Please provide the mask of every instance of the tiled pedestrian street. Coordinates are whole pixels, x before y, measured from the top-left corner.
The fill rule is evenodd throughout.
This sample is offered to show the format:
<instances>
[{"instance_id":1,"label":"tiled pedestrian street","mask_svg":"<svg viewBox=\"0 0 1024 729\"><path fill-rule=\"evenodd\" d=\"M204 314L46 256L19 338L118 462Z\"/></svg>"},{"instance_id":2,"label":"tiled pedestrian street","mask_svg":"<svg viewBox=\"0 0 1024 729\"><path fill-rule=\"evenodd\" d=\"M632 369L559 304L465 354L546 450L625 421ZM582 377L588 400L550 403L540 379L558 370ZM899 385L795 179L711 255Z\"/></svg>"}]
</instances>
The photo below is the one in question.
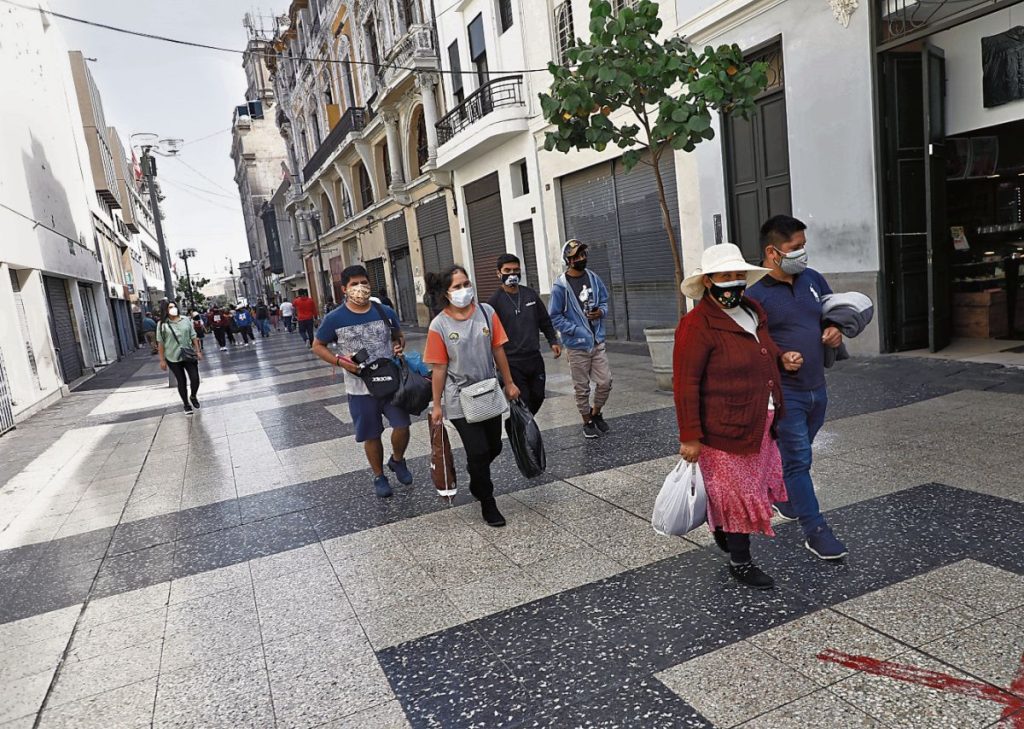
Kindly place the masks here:
<instances>
[{"instance_id":1,"label":"tiled pedestrian street","mask_svg":"<svg viewBox=\"0 0 1024 729\"><path fill-rule=\"evenodd\" d=\"M414 422L409 461L417 481L386 500L376 499L361 446L355 443L342 384L291 335L280 333L251 347L210 352L202 368L201 410L187 418L154 358L141 353L104 371L71 395L0 438L0 728L59 727L873 727L1024 728L1024 369L906 357L863 358L840 364L830 376L830 417L816 444L814 473L823 509L851 554L841 565L820 562L804 548L795 524L779 524L776 539L754 538L753 555L779 585L765 594L737 587L703 529L685 539L659 537L649 525L653 501L678 449L671 396L657 392L644 349L611 344L615 387L606 414L613 431L595 442L582 439L566 365L548 360L549 398L540 416L549 461L545 476L524 480L506 449L493 469L507 528L489 529L469 497L459 446L460 492L453 505L437 497L429 480L426 421Z\"/></svg>"}]
</instances>

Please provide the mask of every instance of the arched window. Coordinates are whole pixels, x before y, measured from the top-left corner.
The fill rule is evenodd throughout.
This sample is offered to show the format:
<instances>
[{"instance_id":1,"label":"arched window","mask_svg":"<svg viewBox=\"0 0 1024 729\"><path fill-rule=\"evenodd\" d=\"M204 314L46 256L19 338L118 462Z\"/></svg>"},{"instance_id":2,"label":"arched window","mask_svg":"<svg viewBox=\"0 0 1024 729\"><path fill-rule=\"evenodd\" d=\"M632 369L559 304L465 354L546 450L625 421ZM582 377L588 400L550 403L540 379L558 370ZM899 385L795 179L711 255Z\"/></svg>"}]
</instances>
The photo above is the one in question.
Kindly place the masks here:
<instances>
[{"instance_id":1,"label":"arched window","mask_svg":"<svg viewBox=\"0 0 1024 729\"><path fill-rule=\"evenodd\" d=\"M373 205L374 201L372 184L367 169L361 161L358 165L358 176L362 209L366 209Z\"/></svg>"},{"instance_id":2,"label":"arched window","mask_svg":"<svg viewBox=\"0 0 1024 729\"><path fill-rule=\"evenodd\" d=\"M416 128L416 155L418 170L422 175L422 167L426 165L429 158L429 149L425 119L421 109L418 116Z\"/></svg>"},{"instance_id":3,"label":"arched window","mask_svg":"<svg viewBox=\"0 0 1024 729\"><path fill-rule=\"evenodd\" d=\"M557 58L559 63L568 64L567 50L575 44L575 36L571 4L570 0L565 0L554 9L554 24L557 48Z\"/></svg>"},{"instance_id":4,"label":"arched window","mask_svg":"<svg viewBox=\"0 0 1024 729\"><path fill-rule=\"evenodd\" d=\"M326 224L325 230L329 230L335 227L337 223L333 209L329 199L326 193L321 194L321 208Z\"/></svg>"}]
</instances>

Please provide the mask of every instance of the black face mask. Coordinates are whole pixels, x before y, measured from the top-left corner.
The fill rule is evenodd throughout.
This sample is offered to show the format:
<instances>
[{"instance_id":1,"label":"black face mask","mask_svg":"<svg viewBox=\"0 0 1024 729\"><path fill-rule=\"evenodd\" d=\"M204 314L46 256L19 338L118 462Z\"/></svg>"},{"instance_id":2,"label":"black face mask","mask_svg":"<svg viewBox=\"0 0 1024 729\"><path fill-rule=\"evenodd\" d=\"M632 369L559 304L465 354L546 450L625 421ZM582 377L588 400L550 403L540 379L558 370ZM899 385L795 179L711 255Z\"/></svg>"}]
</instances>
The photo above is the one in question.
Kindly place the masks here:
<instances>
[{"instance_id":1,"label":"black face mask","mask_svg":"<svg viewBox=\"0 0 1024 729\"><path fill-rule=\"evenodd\" d=\"M521 273L517 272L515 273L503 274L501 277L501 281L503 285L511 287L519 285L521 280Z\"/></svg>"},{"instance_id":2,"label":"black face mask","mask_svg":"<svg viewBox=\"0 0 1024 729\"><path fill-rule=\"evenodd\" d=\"M715 300L725 308L729 309L734 308L740 304L746 287L746 280L737 280L720 284L712 282L710 289L710 293Z\"/></svg>"},{"instance_id":3,"label":"black face mask","mask_svg":"<svg viewBox=\"0 0 1024 729\"><path fill-rule=\"evenodd\" d=\"M570 263L570 267L577 271L584 271L587 267L587 258L586 257Z\"/></svg>"}]
</instances>

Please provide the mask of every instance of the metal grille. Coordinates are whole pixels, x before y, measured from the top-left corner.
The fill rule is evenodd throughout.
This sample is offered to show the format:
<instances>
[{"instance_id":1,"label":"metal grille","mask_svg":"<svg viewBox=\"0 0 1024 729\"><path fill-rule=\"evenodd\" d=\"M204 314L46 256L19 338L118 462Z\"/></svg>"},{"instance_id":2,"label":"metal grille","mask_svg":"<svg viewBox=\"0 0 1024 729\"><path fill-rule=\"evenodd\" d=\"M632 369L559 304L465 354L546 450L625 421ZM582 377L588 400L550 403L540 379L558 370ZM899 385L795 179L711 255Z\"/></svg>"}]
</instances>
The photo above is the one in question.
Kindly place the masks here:
<instances>
[{"instance_id":1,"label":"metal grille","mask_svg":"<svg viewBox=\"0 0 1024 729\"><path fill-rule=\"evenodd\" d=\"M83 310L85 322L85 336L89 349L94 364L103 361L100 350L96 334L98 327L98 323L93 303L93 290L91 286L79 283L80 297L83 304Z\"/></svg>"},{"instance_id":2,"label":"metal grille","mask_svg":"<svg viewBox=\"0 0 1024 729\"><path fill-rule=\"evenodd\" d=\"M1013 3L989 0L876 0L878 16L881 20L878 24L879 43L886 43L903 39L927 28L938 25L946 21L955 22L956 16L971 16L974 11L986 7L994 8L1003 5L1009 5Z\"/></svg>"},{"instance_id":3,"label":"metal grille","mask_svg":"<svg viewBox=\"0 0 1024 729\"><path fill-rule=\"evenodd\" d=\"M498 108L524 104L522 93L522 76L507 76L492 80L483 85L463 102L443 117L436 125L438 133L438 143L444 145L460 132Z\"/></svg>"},{"instance_id":4,"label":"metal grille","mask_svg":"<svg viewBox=\"0 0 1024 729\"><path fill-rule=\"evenodd\" d=\"M0 435L14 428L15 424L13 412L13 397L6 373L3 354L2 350L0 350Z\"/></svg>"},{"instance_id":5,"label":"metal grille","mask_svg":"<svg viewBox=\"0 0 1024 729\"><path fill-rule=\"evenodd\" d=\"M781 41L751 55L746 59L749 63L762 62L766 63L767 84L761 96L784 89L784 70Z\"/></svg>"},{"instance_id":6,"label":"metal grille","mask_svg":"<svg viewBox=\"0 0 1024 729\"><path fill-rule=\"evenodd\" d=\"M566 0L554 9L554 26L556 34L557 54L558 61L563 64L568 64L567 50L575 44L575 35L571 4L570 0Z\"/></svg>"}]
</instances>

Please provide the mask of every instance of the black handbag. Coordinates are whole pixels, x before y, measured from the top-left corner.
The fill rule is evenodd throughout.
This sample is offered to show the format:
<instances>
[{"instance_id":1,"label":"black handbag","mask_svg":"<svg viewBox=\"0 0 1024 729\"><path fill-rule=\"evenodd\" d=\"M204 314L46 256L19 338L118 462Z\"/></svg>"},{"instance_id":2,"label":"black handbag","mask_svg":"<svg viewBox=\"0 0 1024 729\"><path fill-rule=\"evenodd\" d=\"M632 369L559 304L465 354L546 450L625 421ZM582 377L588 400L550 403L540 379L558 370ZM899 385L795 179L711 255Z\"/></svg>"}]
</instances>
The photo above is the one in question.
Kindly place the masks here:
<instances>
[{"instance_id":1,"label":"black handbag","mask_svg":"<svg viewBox=\"0 0 1024 729\"><path fill-rule=\"evenodd\" d=\"M175 331L173 326L169 326L170 330L175 340L179 347L180 352L181 362L188 363L197 362L198 358L195 349L191 346L183 346ZM160 326L166 326L166 322L162 322Z\"/></svg>"},{"instance_id":2,"label":"black handbag","mask_svg":"<svg viewBox=\"0 0 1024 729\"><path fill-rule=\"evenodd\" d=\"M510 402L509 419L504 423L517 466L523 475L527 478L533 478L542 474L546 469L546 455L541 436L540 429L531 413L521 399Z\"/></svg>"},{"instance_id":3,"label":"black handbag","mask_svg":"<svg viewBox=\"0 0 1024 729\"><path fill-rule=\"evenodd\" d=\"M399 384L398 389L392 398L392 403L404 411L412 415L420 415L431 402L433 397L431 381L411 370L404 356L399 358Z\"/></svg>"},{"instance_id":4,"label":"black handbag","mask_svg":"<svg viewBox=\"0 0 1024 729\"><path fill-rule=\"evenodd\" d=\"M398 365L390 358L379 358L363 365L359 372L359 377L366 386L371 396L379 400L390 401L399 389L400 374Z\"/></svg>"}]
</instances>

